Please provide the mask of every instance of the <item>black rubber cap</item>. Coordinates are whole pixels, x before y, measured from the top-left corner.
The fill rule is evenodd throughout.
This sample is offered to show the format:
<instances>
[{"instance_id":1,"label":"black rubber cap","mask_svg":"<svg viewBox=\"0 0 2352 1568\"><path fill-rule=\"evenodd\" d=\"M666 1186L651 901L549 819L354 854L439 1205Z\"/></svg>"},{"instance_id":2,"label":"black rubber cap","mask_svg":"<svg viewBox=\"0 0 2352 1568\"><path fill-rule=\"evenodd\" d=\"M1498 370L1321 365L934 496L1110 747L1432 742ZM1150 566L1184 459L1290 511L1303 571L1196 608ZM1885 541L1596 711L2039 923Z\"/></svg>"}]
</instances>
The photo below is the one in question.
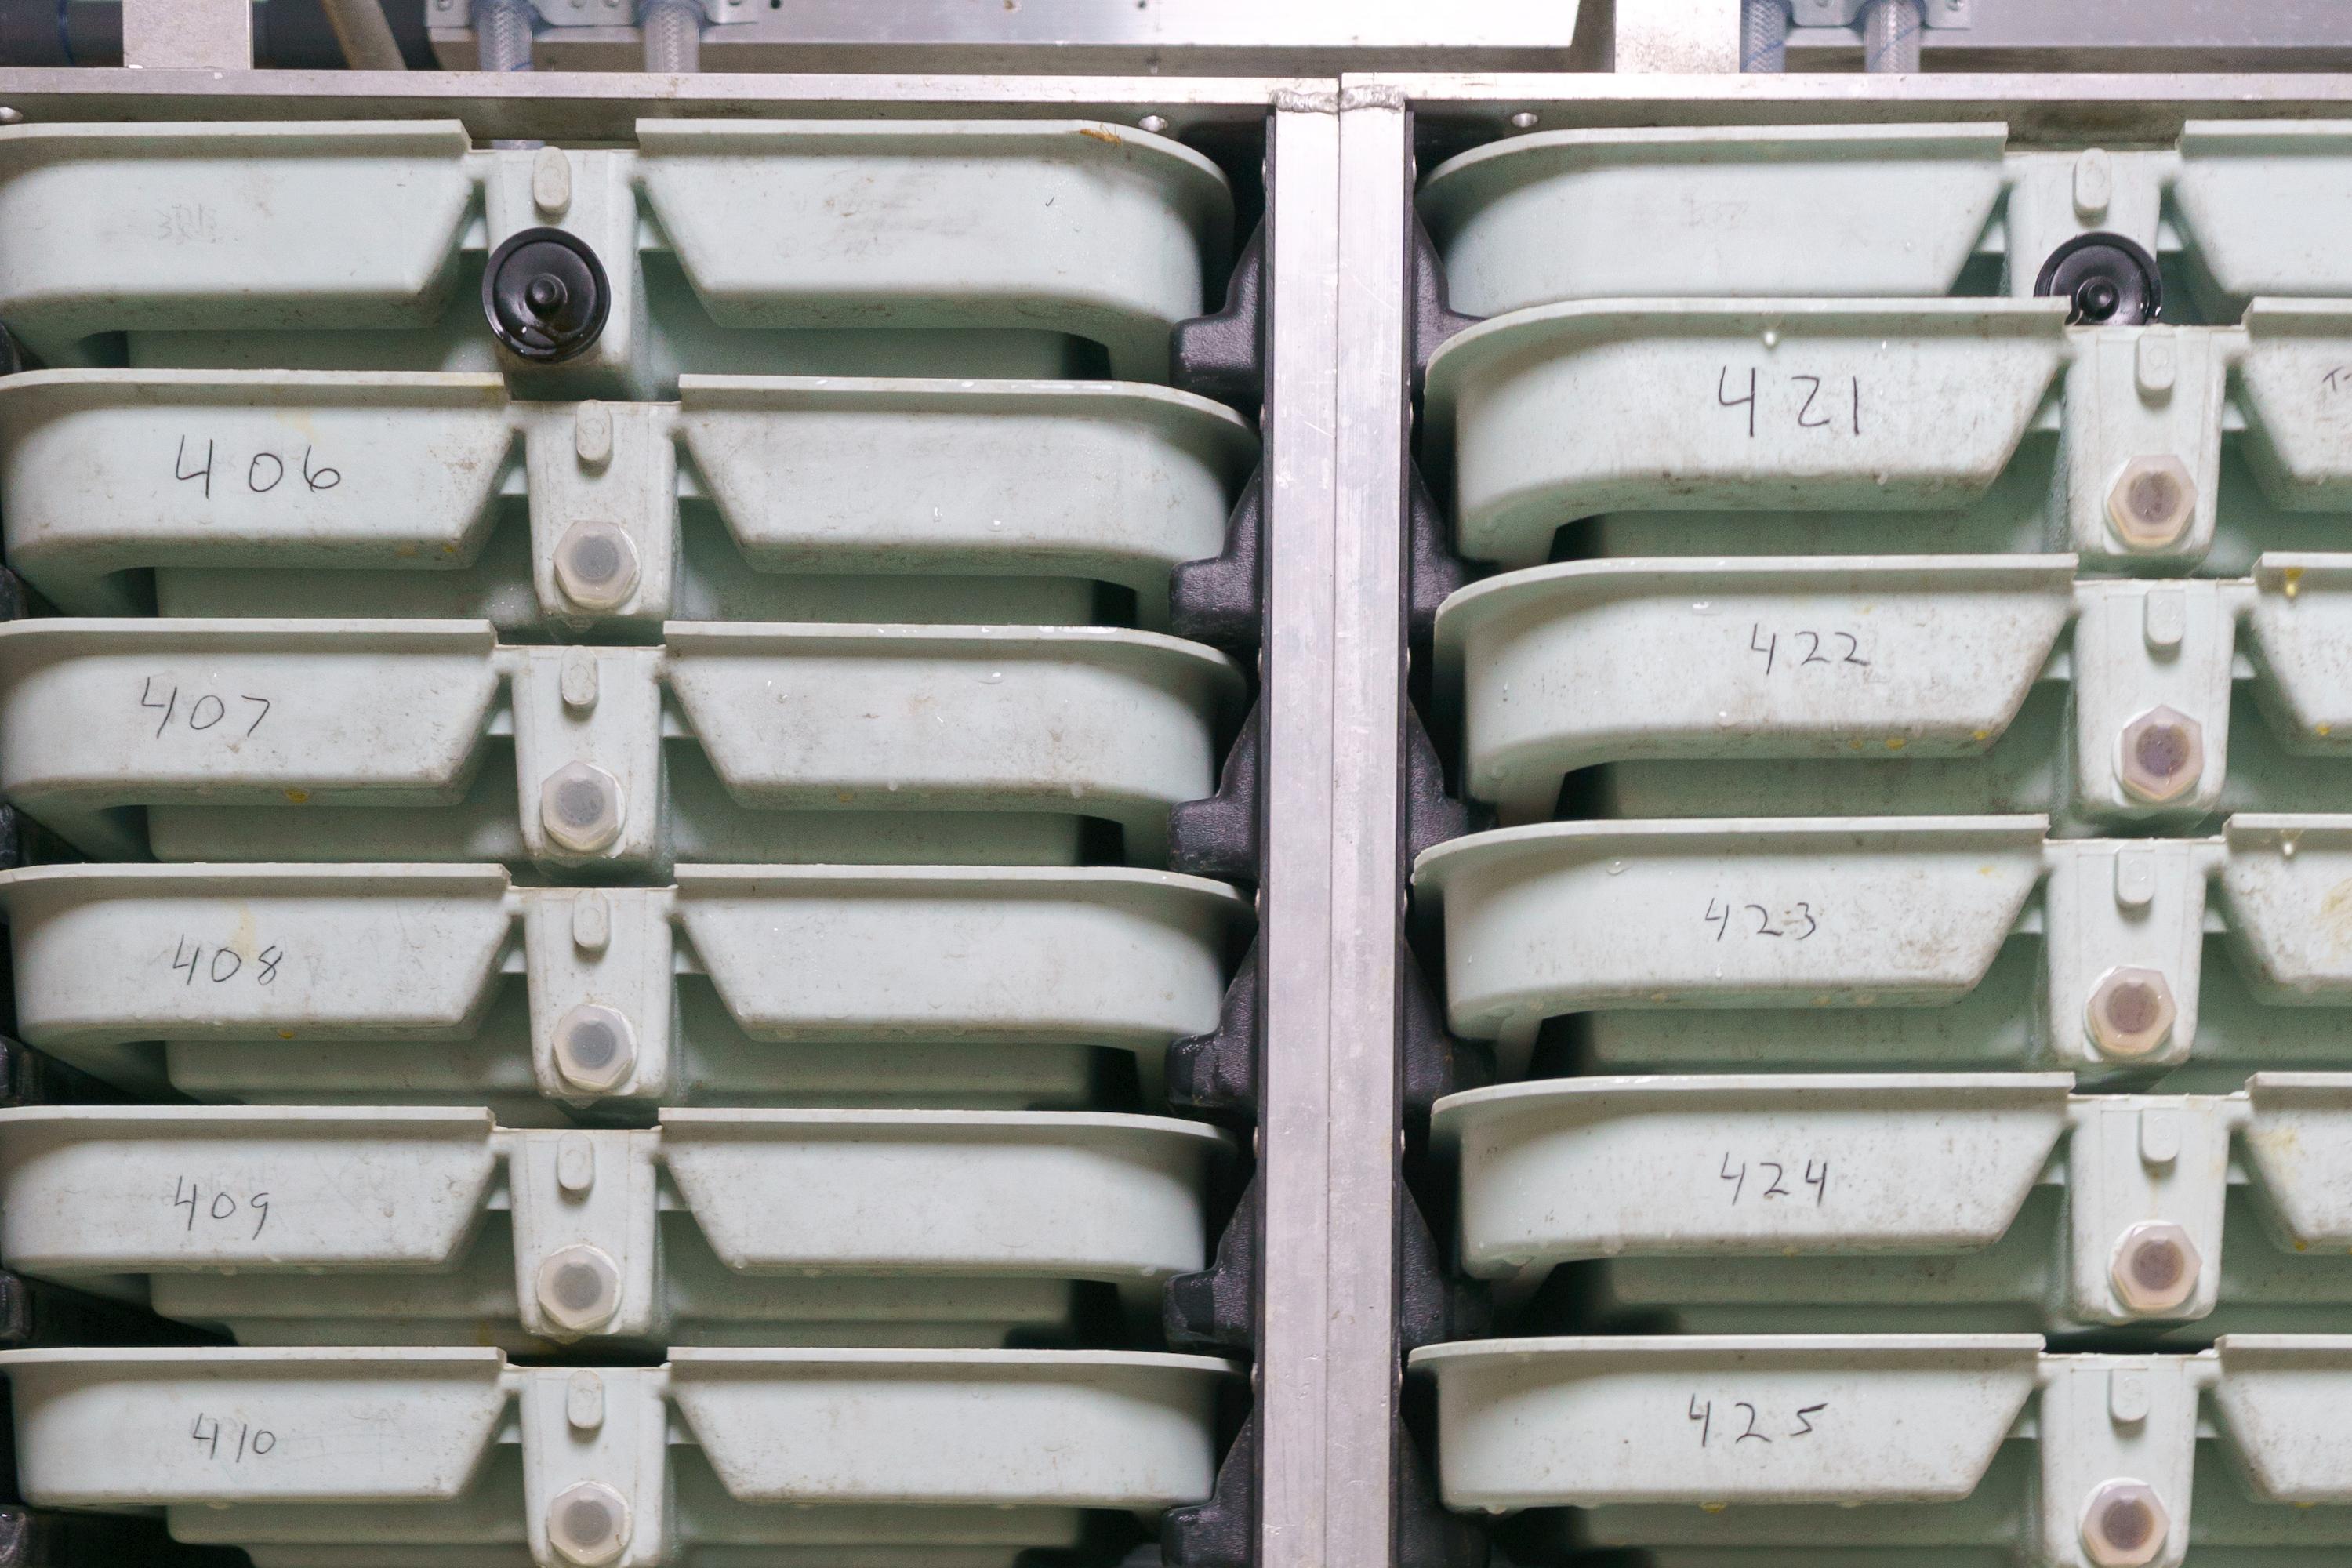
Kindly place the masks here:
<instances>
[{"instance_id":1,"label":"black rubber cap","mask_svg":"<svg viewBox=\"0 0 2352 1568\"><path fill-rule=\"evenodd\" d=\"M2132 239L2113 233L2096 232L2078 235L2053 250L2037 277L2034 292L2041 297L2064 297L2070 300L2069 325L2143 324L2156 320L2161 309L2161 284L2156 259Z\"/></svg>"},{"instance_id":2,"label":"black rubber cap","mask_svg":"<svg viewBox=\"0 0 2352 1568\"><path fill-rule=\"evenodd\" d=\"M483 277L483 305L490 328L499 342L520 358L537 363L556 363L574 358L594 345L604 327L612 302L606 271L592 248L578 237L554 227L539 227L517 232L490 255Z\"/></svg>"}]
</instances>

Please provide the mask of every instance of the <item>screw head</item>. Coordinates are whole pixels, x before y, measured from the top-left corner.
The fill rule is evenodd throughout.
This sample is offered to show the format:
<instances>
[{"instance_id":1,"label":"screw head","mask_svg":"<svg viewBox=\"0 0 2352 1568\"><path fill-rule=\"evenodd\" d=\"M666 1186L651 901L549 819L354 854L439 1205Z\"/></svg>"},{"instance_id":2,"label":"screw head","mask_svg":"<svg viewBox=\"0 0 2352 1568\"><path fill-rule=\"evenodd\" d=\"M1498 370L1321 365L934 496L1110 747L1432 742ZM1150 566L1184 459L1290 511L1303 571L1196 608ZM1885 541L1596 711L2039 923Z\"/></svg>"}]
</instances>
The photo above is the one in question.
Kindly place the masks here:
<instances>
[{"instance_id":1,"label":"screw head","mask_svg":"<svg viewBox=\"0 0 2352 1568\"><path fill-rule=\"evenodd\" d=\"M609 1322L618 1310L621 1280L615 1262L603 1249L583 1243L558 1249L543 1260L537 1274L536 1291L541 1306L559 1327L578 1333L591 1332Z\"/></svg>"},{"instance_id":2,"label":"screw head","mask_svg":"<svg viewBox=\"0 0 2352 1568\"><path fill-rule=\"evenodd\" d=\"M2098 1568L2142 1568L2161 1554L2170 1530L2169 1516L2152 1487L2135 1479L2110 1479L2093 1489L2083 1514L2081 1534L2086 1554Z\"/></svg>"},{"instance_id":3,"label":"screw head","mask_svg":"<svg viewBox=\"0 0 2352 1568\"><path fill-rule=\"evenodd\" d=\"M1139 118L1138 123L1139 129L1151 134L1161 134L1169 130L1171 122L1165 116L1156 113L1148 113Z\"/></svg>"},{"instance_id":4,"label":"screw head","mask_svg":"<svg viewBox=\"0 0 2352 1568\"><path fill-rule=\"evenodd\" d=\"M566 1562L586 1568L600 1568L617 1560L627 1546L631 1530L630 1510L625 1500L611 1488L596 1482L579 1482L558 1494L549 1505L548 1531L551 1544Z\"/></svg>"},{"instance_id":5,"label":"screw head","mask_svg":"<svg viewBox=\"0 0 2352 1568\"><path fill-rule=\"evenodd\" d=\"M2202 1259L2184 1228L2175 1223L2146 1220L2128 1226L2117 1241L2111 1263L2111 1278L2116 1295L2134 1312L2144 1315L2168 1312L2179 1307L2196 1293Z\"/></svg>"},{"instance_id":6,"label":"screw head","mask_svg":"<svg viewBox=\"0 0 2352 1568\"><path fill-rule=\"evenodd\" d=\"M2137 966L2116 966L2106 971L2095 985L2086 1005L2086 1027L2092 1042L2103 1057L2132 1059L2149 1056L2166 1045L2178 1013L2166 976L2155 970Z\"/></svg>"},{"instance_id":7,"label":"screw head","mask_svg":"<svg viewBox=\"0 0 2352 1568\"><path fill-rule=\"evenodd\" d=\"M2111 488L2105 509L2112 531L2126 547L2135 550L2157 550L2174 544L2188 532L2196 510L2196 485L2185 464L2176 457L2137 458L2126 464Z\"/></svg>"},{"instance_id":8,"label":"screw head","mask_svg":"<svg viewBox=\"0 0 2352 1568\"><path fill-rule=\"evenodd\" d=\"M1526 131L1533 129L1539 121L1539 117L1536 112L1528 110L1521 110L1512 113L1508 118L1508 123L1514 130Z\"/></svg>"},{"instance_id":9,"label":"screw head","mask_svg":"<svg viewBox=\"0 0 2352 1568\"><path fill-rule=\"evenodd\" d=\"M613 522L583 520L571 524L555 547L553 567L558 587L567 600L581 607L601 611L614 610L626 601L638 584L640 570L638 552L627 531Z\"/></svg>"},{"instance_id":10,"label":"screw head","mask_svg":"<svg viewBox=\"0 0 2352 1568\"><path fill-rule=\"evenodd\" d=\"M2201 774L2203 763L2201 726L2198 721L2166 705L2143 711L2128 722L2120 733L2117 776L2125 790L2135 798L2153 805L2170 801L2192 790Z\"/></svg>"},{"instance_id":11,"label":"screw head","mask_svg":"<svg viewBox=\"0 0 2352 1568\"><path fill-rule=\"evenodd\" d=\"M607 847L619 837L623 815L623 792L618 780L605 769L575 761L552 773L542 784L541 818L547 834L562 848L578 854L593 854Z\"/></svg>"},{"instance_id":12,"label":"screw head","mask_svg":"<svg viewBox=\"0 0 2352 1568\"><path fill-rule=\"evenodd\" d=\"M553 1052L558 1068L568 1083L600 1093L614 1089L627 1079L636 1064L636 1046L630 1020L615 1009L593 1003L573 1006L557 1021L553 1034Z\"/></svg>"}]
</instances>

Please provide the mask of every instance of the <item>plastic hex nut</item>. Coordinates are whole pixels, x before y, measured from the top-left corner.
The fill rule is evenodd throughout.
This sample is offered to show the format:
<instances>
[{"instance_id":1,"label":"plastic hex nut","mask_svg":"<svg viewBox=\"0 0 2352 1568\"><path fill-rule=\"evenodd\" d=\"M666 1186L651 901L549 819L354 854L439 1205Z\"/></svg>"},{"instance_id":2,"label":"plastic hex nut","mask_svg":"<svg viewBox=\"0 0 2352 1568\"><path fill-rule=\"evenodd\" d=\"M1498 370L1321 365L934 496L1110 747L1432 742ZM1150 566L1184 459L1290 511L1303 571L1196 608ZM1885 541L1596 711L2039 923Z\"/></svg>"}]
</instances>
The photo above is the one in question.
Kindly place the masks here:
<instances>
[{"instance_id":1,"label":"plastic hex nut","mask_svg":"<svg viewBox=\"0 0 2352 1568\"><path fill-rule=\"evenodd\" d=\"M2158 706L2138 714L2126 725L2119 738L2118 778L2126 792L2141 801L2158 805L2174 799L2192 789L2202 773L2203 753L2201 726L2198 721L2169 707Z\"/></svg>"},{"instance_id":2,"label":"plastic hex nut","mask_svg":"<svg viewBox=\"0 0 2352 1568\"><path fill-rule=\"evenodd\" d=\"M2126 464L2110 489L2105 509L2109 525L2126 548L2155 551L2173 544L2186 534L2196 511L2196 483L2181 459L2168 456L2136 458Z\"/></svg>"},{"instance_id":3,"label":"plastic hex nut","mask_svg":"<svg viewBox=\"0 0 2352 1568\"><path fill-rule=\"evenodd\" d=\"M553 568L557 584L566 599L585 610L610 611L625 604L638 585L640 572L638 552L627 532L614 522L583 520L571 524L554 548Z\"/></svg>"},{"instance_id":4,"label":"plastic hex nut","mask_svg":"<svg viewBox=\"0 0 2352 1568\"><path fill-rule=\"evenodd\" d=\"M2162 1553L2170 1530L2169 1515L2152 1487L2137 1479L2120 1479L2105 1481L2094 1489L2084 1508L2080 1532L2085 1552L2096 1568L2142 1568Z\"/></svg>"},{"instance_id":5,"label":"plastic hex nut","mask_svg":"<svg viewBox=\"0 0 2352 1568\"><path fill-rule=\"evenodd\" d=\"M582 1089L600 1092L611 1090L627 1079L636 1065L637 1052L633 1026L625 1016L613 1008L596 1004L583 1004L571 1008L557 1021L553 1033L553 1051L557 1068L565 1080Z\"/></svg>"},{"instance_id":6,"label":"plastic hex nut","mask_svg":"<svg viewBox=\"0 0 2352 1568\"><path fill-rule=\"evenodd\" d=\"M2109 1274L2116 1295L2131 1311L2144 1315L2160 1314L2178 1309L2195 1293L2202 1264L2199 1251L2183 1227L2168 1221L2144 1221L2127 1226L2115 1247Z\"/></svg>"},{"instance_id":7,"label":"plastic hex nut","mask_svg":"<svg viewBox=\"0 0 2352 1568\"><path fill-rule=\"evenodd\" d=\"M2168 1042L2178 1011L2165 975L2155 970L2134 966L2116 966L2105 972L2095 986L2085 1007L2085 1021L2091 1042L2104 1057L2129 1059L2146 1057L2160 1049Z\"/></svg>"},{"instance_id":8,"label":"plastic hex nut","mask_svg":"<svg viewBox=\"0 0 2352 1568\"><path fill-rule=\"evenodd\" d=\"M619 1310L621 1280L617 1266L606 1252L592 1245L579 1244L559 1249L544 1258L537 1273L536 1292L541 1308L560 1327L576 1333L591 1333L611 1321Z\"/></svg>"},{"instance_id":9,"label":"plastic hex nut","mask_svg":"<svg viewBox=\"0 0 2352 1568\"><path fill-rule=\"evenodd\" d=\"M610 1487L593 1481L575 1483L560 1493L550 1503L547 1521L550 1542L563 1561L587 1568L600 1568L617 1560L626 1549L631 1534L631 1511L626 1501Z\"/></svg>"},{"instance_id":10,"label":"plastic hex nut","mask_svg":"<svg viewBox=\"0 0 2352 1568\"><path fill-rule=\"evenodd\" d=\"M606 848L619 837L624 814L624 795L620 783L608 770L576 761L559 769L545 780L541 793L541 819L547 834L562 848L578 854L593 854Z\"/></svg>"}]
</instances>

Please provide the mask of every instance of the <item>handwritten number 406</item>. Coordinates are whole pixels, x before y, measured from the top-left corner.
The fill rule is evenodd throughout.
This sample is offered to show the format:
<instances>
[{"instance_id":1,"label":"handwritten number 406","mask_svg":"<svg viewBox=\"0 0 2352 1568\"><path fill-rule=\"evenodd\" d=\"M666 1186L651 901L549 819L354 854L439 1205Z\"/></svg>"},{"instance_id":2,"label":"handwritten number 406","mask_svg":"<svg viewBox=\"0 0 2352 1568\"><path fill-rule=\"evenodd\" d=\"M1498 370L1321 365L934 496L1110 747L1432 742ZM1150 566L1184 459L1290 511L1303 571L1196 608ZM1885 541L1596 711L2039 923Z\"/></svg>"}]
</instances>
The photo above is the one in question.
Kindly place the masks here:
<instances>
[{"instance_id":1,"label":"handwritten number 406","mask_svg":"<svg viewBox=\"0 0 2352 1568\"><path fill-rule=\"evenodd\" d=\"M252 494L268 494L278 489L288 477L288 463L278 454L264 451L256 454L249 461L244 480ZM183 482L201 482L203 496L209 500L215 466L216 442L205 441L200 466L190 467L187 437L182 437L175 453L174 479ZM313 464L313 447L305 446L296 469L301 481L311 493L332 489L341 483L341 471L330 466Z\"/></svg>"}]
</instances>

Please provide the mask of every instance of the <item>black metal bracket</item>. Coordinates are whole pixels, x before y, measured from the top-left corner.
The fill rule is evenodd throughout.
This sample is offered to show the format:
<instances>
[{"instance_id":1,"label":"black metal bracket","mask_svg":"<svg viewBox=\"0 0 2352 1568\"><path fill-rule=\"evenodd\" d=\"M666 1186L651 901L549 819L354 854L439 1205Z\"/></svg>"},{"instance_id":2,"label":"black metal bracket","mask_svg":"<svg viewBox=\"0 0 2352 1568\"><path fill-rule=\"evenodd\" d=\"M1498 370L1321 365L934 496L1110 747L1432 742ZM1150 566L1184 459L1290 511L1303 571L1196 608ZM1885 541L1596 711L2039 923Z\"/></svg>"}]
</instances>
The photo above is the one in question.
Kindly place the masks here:
<instances>
[{"instance_id":1,"label":"black metal bracket","mask_svg":"<svg viewBox=\"0 0 2352 1568\"><path fill-rule=\"evenodd\" d=\"M1419 395L1429 362L1436 351L1449 339L1484 319L1454 310L1448 303L1448 291L1436 246L1416 212L1412 218L1411 297L1409 302L1413 393Z\"/></svg>"},{"instance_id":2,"label":"black metal bracket","mask_svg":"<svg viewBox=\"0 0 2352 1568\"><path fill-rule=\"evenodd\" d=\"M1224 542L1220 554L1178 564L1171 574L1170 589L1171 629L1175 635L1235 653L1254 649L1262 642L1264 605L1263 553L1264 491L1262 468L1254 471L1228 516Z\"/></svg>"},{"instance_id":3,"label":"black metal bracket","mask_svg":"<svg viewBox=\"0 0 2352 1568\"><path fill-rule=\"evenodd\" d=\"M1260 788L1264 744L1264 700L1253 705L1223 762L1215 794L1202 800L1181 803L1170 809L1170 869L1231 882L1254 884L1258 880Z\"/></svg>"},{"instance_id":4,"label":"black metal bracket","mask_svg":"<svg viewBox=\"0 0 2352 1568\"><path fill-rule=\"evenodd\" d=\"M1486 1338L1491 1332L1492 1310L1483 1286L1453 1275L1409 1186L1399 1183L1399 1346L1403 1355L1428 1345L1453 1341Z\"/></svg>"},{"instance_id":5,"label":"black metal bracket","mask_svg":"<svg viewBox=\"0 0 2352 1568\"><path fill-rule=\"evenodd\" d=\"M1171 382L1180 389L1223 402L1250 414L1263 403L1265 383L1264 310L1266 230L1261 222L1236 261L1220 310L1177 323L1171 330Z\"/></svg>"},{"instance_id":6,"label":"black metal bracket","mask_svg":"<svg viewBox=\"0 0 2352 1568\"><path fill-rule=\"evenodd\" d=\"M1447 793L1443 764L1419 713L1408 705L1405 731L1405 864L1408 875L1413 864L1425 850L1479 829L1483 814Z\"/></svg>"},{"instance_id":7,"label":"black metal bracket","mask_svg":"<svg viewBox=\"0 0 2352 1568\"><path fill-rule=\"evenodd\" d=\"M1166 1568L1250 1568L1256 1556L1259 1447L1256 1427L1257 1414L1254 1411L1241 1427L1219 1468L1213 1494L1207 1501L1170 1510L1162 1518L1160 1558Z\"/></svg>"},{"instance_id":8,"label":"black metal bracket","mask_svg":"<svg viewBox=\"0 0 2352 1568\"><path fill-rule=\"evenodd\" d=\"M1261 1183L1254 1174L1218 1241L1211 1268L1174 1277L1167 1285L1163 1298L1163 1330L1171 1350L1251 1354L1255 1340L1257 1258L1261 1208Z\"/></svg>"},{"instance_id":9,"label":"black metal bracket","mask_svg":"<svg viewBox=\"0 0 2352 1568\"><path fill-rule=\"evenodd\" d=\"M1260 1015L1258 943L1253 942L1224 993L1218 1026L1213 1032L1180 1038L1169 1047L1165 1060L1166 1097L1171 1108L1200 1119L1239 1129L1255 1126L1259 1109L1258 1067Z\"/></svg>"},{"instance_id":10,"label":"black metal bracket","mask_svg":"<svg viewBox=\"0 0 2352 1568\"><path fill-rule=\"evenodd\" d=\"M1425 1135L1433 1104L1444 1096L1493 1083L1496 1072L1493 1048L1486 1043L1463 1040L1450 1034L1433 988L1409 944L1400 941L1398 961L1401 972L1401 1026L1402 1062L1402 1110L1409 1130Z\"/></svg>"},{"instance_id":11,"label":"black metal bracket","mask_svg":"<svg viewBox=\"0 0 2352 1568\"><path fill-rule=\"evenodd\" d=\"M1398 1501L1395 1568L1486 1568L1491 1549L1484 1528L1473 1519L1449 1512L1443 1508L1430 1468L1412 1434L1400 1423L1394 1454Z\"/></svg>"}]
</instances>

